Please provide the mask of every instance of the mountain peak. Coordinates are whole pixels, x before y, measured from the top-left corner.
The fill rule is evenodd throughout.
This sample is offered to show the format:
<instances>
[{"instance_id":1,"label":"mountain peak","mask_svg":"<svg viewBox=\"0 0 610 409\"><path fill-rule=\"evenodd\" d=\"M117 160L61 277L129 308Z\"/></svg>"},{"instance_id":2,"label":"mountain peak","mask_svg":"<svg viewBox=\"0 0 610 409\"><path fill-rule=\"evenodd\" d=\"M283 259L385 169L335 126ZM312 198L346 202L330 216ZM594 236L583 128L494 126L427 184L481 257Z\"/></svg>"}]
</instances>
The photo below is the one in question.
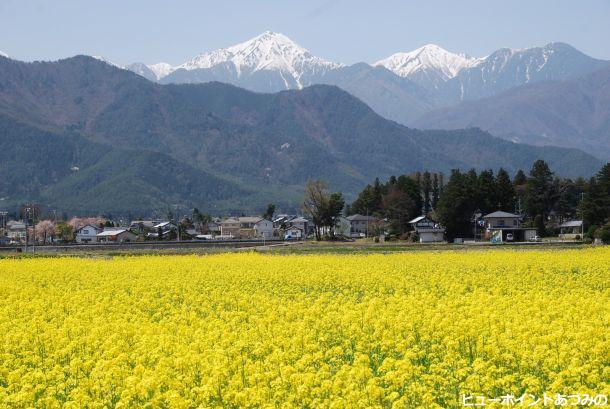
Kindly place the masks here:
<instances>
[{"instance_id":1,"label":"mountain peak","mask_svg":"<svg viewBox=\"0 0 610 409\"><path fill-rule=\"evenodd\" d=\"M295 82L300 89L302 86L300 78L310 72L316 72L336 68L340 65L322 59L313 55L306 49L299 45L283 34L270 31L267 31L249 40L232 46L201 54L178 67L188 70L207 69L225 63L232 63L235 67L238 77L245 72L251 73L257 71L267 70L278 71L286 78L286 82Z\"/></svg>"},{"instance_id":2,"label":"mountain peak","mask_svg":"<svg viewBox=\"0 0 610 409\"><path fill-rule=\"evenodd\" d=\"M5 53L0 50L0 57L9 58L8 54Z\"/></svg>"},{"instance_id":3,"label":"mountain peak","mask_svg":"<svg viewBox=\"0 0 610 409\"><path fill-rule=\"evenodd\" d=\"M442 80L447 80L456 76L458 72L464 68L475 65L479 60L465 55L466 54L457 54L450 52L435 44L427 44L410 52L401 52L394 54L387 58L379 61L374 64L376 66L380 65L385 67L402 77L407 77L423 71L436 71Z\"/></svg>"}]
</instances>

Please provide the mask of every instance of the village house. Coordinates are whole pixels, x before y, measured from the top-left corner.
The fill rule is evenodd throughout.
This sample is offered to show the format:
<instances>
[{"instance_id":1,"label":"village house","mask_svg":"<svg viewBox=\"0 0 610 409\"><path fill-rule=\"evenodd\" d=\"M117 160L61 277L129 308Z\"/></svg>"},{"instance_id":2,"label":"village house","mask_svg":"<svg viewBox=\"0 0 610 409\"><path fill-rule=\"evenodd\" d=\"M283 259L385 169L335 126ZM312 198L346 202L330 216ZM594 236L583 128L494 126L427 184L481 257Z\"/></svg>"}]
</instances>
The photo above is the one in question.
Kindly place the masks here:
<instances>
[{"instance_id":1,"label":"village house","mask_svg":"<svg viewBox=\"0 0 610 409\"><path fill-rule=\"evenodd\" d=\"M377 219L372 216L368 216L357 214L353 214L355 215L348 216L347 219L350 223L350 237L359 237L363 236L367 237L373 234L377 225Z\"/></svg>"},{"instance_id":2,"label":"village house","mask_svg":"<svg viewBox=\"0 0 610 409\"><path fill-rule=\"evenodd\" d=\"M213 236L216 236L221 234L220 221L220 219L216 218L208 223L207 226L208 233Z\"/></svg>"},{"instance_id":3,"label":"village house","mask_svg":"<svg viewBox=\"0 0 610 409\"><path fill-rule=\"evenodd\" d=\"M240 230L240 221L236 218L231 217L219 222L220 230L220 235L224 237L239 238Z\"/></svg>"},{"instance_id":4,"label":"village house","mask_svg":"<svg viewBox=\"0 0 610 409\"><path fill-rule=\"evenodd\" d=\"M573 220L571 221L567 221L563 223L559 226L560 230L560 238L563 240L576 239L578 235L582 240L583 232L583 220Z\"/></svg>"},{"instance_id":5,"label":"village house","mask_svg":"<svg viewBox=\"0 0 610 409\"><path fill-rule=\"evenodd\" d=\"M444 238L445 228L439 225L425 216L420 216L408 222L415 233L416 231L420 243L444 242Z\"/></svg>"},{"instance_id":6,"label":"village house","mask_svg":"<svg viewBox=\"0 0 610 409\"><path fill-rule=\"evenodd\" d=\"M260 217L245 216L241 217L231 217L226 219L219 223L221 236L239 239L247 239L262 238L269 239L273 238L273 222Z\"/></svg>"},{"instance_id":7,"label":"village house","mask_svg":"<svg viewBox=\"0 0 610 409\"><path fill-rule=\"evenodd\" d=\"M273 221L262 218L257 222L255 223L254 228L255 232L255 236L258 238L268 239L272 239L274 234Z\"/></svg>"},{"instance_id":8,"label":"village house","mask_svg":"<svg viewBox=\"0 0 610 409\"><path fill-rule=\"evenodd\" d=\"M9 239L11 243L21 243L26 241L27 237L27 228L25 222L19 221L9 221L6 225L6 234Z\"/></svg>"},{"instance_id":9,"label":"village house","mask_svg":"<svg viewBox=\"0 0 610 409\"><path fill-rule=\"evenodd\" d=\"M513 242L523 242L532 240L536 235L536 228L521 228L521 222L522 216L502 211L497 211L483 216L483 219L485 223L485 237L489 239L492 243Z\"/></svg>"},{"instance_id":10,"label":"village house","mask_svg":"<svg viewBox=\"0 0 610 409\"><path fill-rule=\"evenodd\" d=\"M297 227L301 229L303 233L307 234L309 226L309 222L306 218L299 216L295 216L286 221L286 226L289 227Z\"/></svg>"},{"instance_id":11,"label":"village house","mask_svg":"<svg viewBox=\"0 0 610 409\"><path fill-rule=\"evenodd\" d=\"M285 229L284 238L286 240L299 240L303 238L304 234L303 229L297 226L290 226Z\"/></svg>"},{"instance_id":12,"label":"village house","mask_svg":"<svg viewBox=\"0 0 610 409\"><path fill-rule=\"evenodd\" d=\"M83 244L94 243L98 243L97 236L103 230L98 227L91 224L88 224L83 226L76 230L75 239L76 243Z\"/></svg>"},{"instance_id":13,"label":"village house","mask_svg":"<svg viewBox=\"0 0 610 409\"><path fill-rule=\"evenodd\" d=\"M348 237L350 237L351 229L351 223L348 219L347 217L341 216L339 218L335 220L335 234L339 236Z\"/></svg>"},{"instance_id":14,"label":"village house","mask_svg":"<svg viewBox=\"0 0 610 409\"><path fill-rule=\"evenodd\" d=\"M122 228L109 228L97 234L97 241L100 243L121 243L132 242L136 240L137 236L126 229Z\"/></svg>"}]
</instances>

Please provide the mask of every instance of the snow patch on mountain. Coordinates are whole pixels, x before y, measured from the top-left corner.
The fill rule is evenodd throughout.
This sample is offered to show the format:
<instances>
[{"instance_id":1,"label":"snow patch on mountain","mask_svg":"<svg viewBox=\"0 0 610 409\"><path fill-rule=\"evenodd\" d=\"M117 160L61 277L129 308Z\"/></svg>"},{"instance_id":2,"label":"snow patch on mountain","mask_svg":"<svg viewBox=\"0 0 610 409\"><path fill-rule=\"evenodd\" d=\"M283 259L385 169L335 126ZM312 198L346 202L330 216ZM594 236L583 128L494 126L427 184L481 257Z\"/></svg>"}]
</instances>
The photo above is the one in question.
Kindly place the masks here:
<instances>
[{"instance_id":1,"label":"snow patch on mountain","mask_svg":"<svg viewBox=\"0 0 610 409\"><path fill-rule=\"evenodd\" d=\"M482 59L473 58L463 54L458 54L452 53L434 44L428 44L410 52L402 52L394 54L387 58L374 63L374 66L382 66L402 77L409 77L419 72L429 70L436 71L444 81L454 77L463 69L471 67L480 63Z\"/></svg>"},{"instance_id":2,"label":"snow patch on mountain","mask_svg":"<svg viewBox=\"0 0 610 409\"><path fill-rule=\"evenodd\" d=\"M172 73L177 68L175 68L171 65L167 63L159 62L161 63L151 64L153 65L148 65L148 67L154 74L157 80L158 80Z\"/></svg>"},{"instance_id":3,"label":"snow patch on mountain","mask_svg":"<svg viewBox=\"0 0 610 409\"><path fill-rule=\"evenodd\" d=\"M0 56L2 57L9 58L8 54L5 53L0 50Z\"/></svg>"},{"instance_id":4,"label":"snow patch on mountain","mask_svg":"<svg viewBox=\"0 0 610 409\"><path fill-rule=\"evenodd\" d=\"M125 67L119 65L102 56L98 55L91 55L92 58L96 59L105 63L112 66L119 68L124 69Z\"/></svg>"}]
</instances>

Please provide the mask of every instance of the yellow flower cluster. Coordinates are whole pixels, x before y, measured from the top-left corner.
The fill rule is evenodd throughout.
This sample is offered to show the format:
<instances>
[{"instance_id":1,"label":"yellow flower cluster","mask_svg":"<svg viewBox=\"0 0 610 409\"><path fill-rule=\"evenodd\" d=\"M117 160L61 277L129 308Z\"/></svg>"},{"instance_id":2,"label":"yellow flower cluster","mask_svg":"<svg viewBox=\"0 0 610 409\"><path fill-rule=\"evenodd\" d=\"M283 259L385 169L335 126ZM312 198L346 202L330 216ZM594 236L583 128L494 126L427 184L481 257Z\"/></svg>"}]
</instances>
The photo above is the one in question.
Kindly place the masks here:
<instances>
[{"instance_id":1,"label":"yellow flower cluster","mask_svg":"<svg viewBox=\"0 0 610 409\"><path fill-rule=\"evenodd\" d=\"M460 395L469 393L491 397L506 394L579 393L610 394L610 248L582 250L421 252L387 255L286 255L228 254L204 256L145 256L98 259L73 258L0 260L0 407L124 407L216 407L447 408L460 407Z\"/></svg>"}]
</instances>

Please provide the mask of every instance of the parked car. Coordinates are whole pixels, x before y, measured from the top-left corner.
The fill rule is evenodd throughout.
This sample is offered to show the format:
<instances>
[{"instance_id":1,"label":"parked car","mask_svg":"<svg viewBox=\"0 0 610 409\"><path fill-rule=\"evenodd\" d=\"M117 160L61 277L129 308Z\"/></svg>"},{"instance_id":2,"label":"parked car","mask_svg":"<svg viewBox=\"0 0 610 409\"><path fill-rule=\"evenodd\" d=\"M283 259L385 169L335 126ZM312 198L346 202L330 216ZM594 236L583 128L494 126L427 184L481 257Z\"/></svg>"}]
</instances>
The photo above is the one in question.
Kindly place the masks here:
<instances>
[{"instance_id":1,"label":"parked car","mask_svg":"<svg viewBox=\"0 0 610 409\"><path fill-rule=\"evenodd\" d=\"M512 233L508 233L506 236L506 241L514 241L514 237Z\"/></svg>"},{"instance_id":2,"label":"parked car","mask_svg":"<svg viewBox=\"0 0 610 409\"><path fill-rule=\"evenodd\" d=\"M532 237L528 240L531 242L541 242L542 240L542 238L540 236L536 235Z\"/></svg>"}]
</instances>

